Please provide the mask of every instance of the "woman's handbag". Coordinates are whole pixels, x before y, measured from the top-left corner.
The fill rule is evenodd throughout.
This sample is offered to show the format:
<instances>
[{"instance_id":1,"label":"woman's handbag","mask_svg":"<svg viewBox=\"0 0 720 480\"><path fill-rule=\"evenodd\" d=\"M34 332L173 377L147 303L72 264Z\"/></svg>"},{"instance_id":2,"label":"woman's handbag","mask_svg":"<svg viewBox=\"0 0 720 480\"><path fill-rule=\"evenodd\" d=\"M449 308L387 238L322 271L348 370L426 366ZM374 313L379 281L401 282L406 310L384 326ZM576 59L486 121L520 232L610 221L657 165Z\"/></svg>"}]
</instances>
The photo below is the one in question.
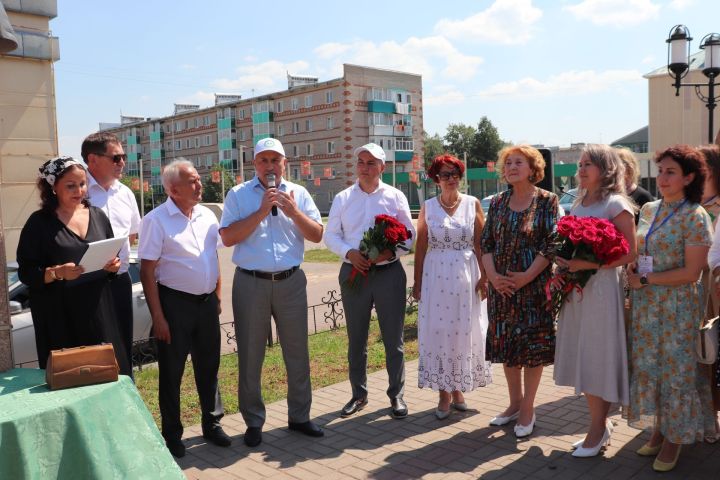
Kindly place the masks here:
<instances>
[{"instance_id":1,"label":"woman's handbag","mask_svg":"<svg viewBox=\"0 0 720 480\"><path fill-rule=\"evenodd\" d=\"M697 333L695 346L697 361L703 364L714 364L718 357L718 326L720 323L720 317L716 317L706 320L700 327Z\"/></svg>"},{"instance_id":2,"label":"woman's handbag","mask_svg":"<svg viewBox=\"0 0 720 480\"><path fill-rule=\"evenodd\" d=\"M50 390L54 390L72 387L115 381L118 379L119 368L112 344L104 344L99 345L75 347L51 351L48 359L46 371L46 381Z\"/></svg>"}]
</instances>

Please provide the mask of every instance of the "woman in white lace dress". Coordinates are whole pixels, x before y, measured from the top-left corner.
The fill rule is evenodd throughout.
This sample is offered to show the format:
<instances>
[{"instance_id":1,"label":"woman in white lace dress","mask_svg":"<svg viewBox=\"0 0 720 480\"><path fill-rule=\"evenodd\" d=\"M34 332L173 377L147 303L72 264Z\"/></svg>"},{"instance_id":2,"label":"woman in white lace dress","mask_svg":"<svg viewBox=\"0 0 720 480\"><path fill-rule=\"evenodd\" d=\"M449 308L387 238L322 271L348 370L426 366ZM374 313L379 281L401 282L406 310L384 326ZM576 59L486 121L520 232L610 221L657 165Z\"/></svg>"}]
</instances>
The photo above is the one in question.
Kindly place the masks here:
<instances>
[{"instance_id":1,"label":"woman in white lace dress","mask_svg":"<svg viewBox=\"0 0 720 480\"><path fill-rule=\"evenodd\" d=\"M418 324L419 350L419 365L418 382L420 388L428 387L439 392L439 403L435 413L438 419L448 418L451 408L462 411L467 409L463 393L491 383L490 363L485 361L485 348L487 324L486 306L481 297L485 293L486 282L481 272L477 254L484 220L479 201L474 197L461 194L458 187L465 169L463 163L449 154L435 158L427 173L440 187L441 194L424 202L418 220L413 295L419 301Z\"/></svg>"}]
</instances>

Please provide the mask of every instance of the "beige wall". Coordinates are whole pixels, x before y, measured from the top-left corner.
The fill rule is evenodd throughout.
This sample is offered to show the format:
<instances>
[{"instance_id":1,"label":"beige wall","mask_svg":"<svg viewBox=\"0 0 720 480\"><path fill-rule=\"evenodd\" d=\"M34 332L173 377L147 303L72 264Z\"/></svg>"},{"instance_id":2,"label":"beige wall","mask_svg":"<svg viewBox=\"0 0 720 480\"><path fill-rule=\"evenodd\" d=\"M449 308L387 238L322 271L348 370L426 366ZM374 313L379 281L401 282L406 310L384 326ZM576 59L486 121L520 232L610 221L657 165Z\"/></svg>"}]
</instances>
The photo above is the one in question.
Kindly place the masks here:
<instances>
[{"instance_id":1,"label":"beige wall","mask_svg":"<svg viewBox=\"0 0 720 480\"><path fill-rule=\"evenodd\" d=\"M15 259L19 234L29 214L38 208L39 199L36 192L35 183L38 167L45 161L58 153L54 80L52 61L0 55L0 134L0 212L5 235L6 256L9 261ZM14 28L21 26L26 30L31 27L36 30L47 31L49 27L48 17L26 15L8 12L9 19Z\"/></svg>"},{"instance_id":2,"label":"beige wall","mask_svg":"<svg viewBox=\"0 0 720 480\"><path fill-rule=\"evenodd\" d=\"M649 108L649 151L654 152L674 144L683 143L693 145L699 145L708 143L708 123L709 117L707 108L704 102L697 98L694 87L681 87L679 96L675 97L675 88L669 75L660 75L648 78ZM684 83L698 83L707 84L707 77L698 70L691 70L683 80ZM720 115L717 107L714 112L714 129L716 133L720 127ZM706 87L701 87L701 91L705 96L708 92ZM716 91L720 93L720 87L716 87Z\"/></svg>"}]
</instances>

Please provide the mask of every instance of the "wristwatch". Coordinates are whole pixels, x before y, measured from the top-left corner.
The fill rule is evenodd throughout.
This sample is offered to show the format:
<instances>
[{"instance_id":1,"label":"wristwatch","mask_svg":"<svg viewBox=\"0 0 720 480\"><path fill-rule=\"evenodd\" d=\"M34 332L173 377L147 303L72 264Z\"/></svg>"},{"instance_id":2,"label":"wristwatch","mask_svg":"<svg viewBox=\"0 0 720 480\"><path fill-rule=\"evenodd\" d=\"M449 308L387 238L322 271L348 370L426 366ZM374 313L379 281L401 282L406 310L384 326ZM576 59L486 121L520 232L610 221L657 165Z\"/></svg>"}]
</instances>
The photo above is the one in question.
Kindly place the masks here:
<instances>
[{"instance_id":1,"label":"wristwatch","mask_svg":"<svg viewBox=\"0 0 720 480\"><path fill-rule=\"evenodd\" d=\"M649 285L648 274L649 273L643 273L640 278L640 284L644 286L645 286Z\"/></svg>"}]
</instances>

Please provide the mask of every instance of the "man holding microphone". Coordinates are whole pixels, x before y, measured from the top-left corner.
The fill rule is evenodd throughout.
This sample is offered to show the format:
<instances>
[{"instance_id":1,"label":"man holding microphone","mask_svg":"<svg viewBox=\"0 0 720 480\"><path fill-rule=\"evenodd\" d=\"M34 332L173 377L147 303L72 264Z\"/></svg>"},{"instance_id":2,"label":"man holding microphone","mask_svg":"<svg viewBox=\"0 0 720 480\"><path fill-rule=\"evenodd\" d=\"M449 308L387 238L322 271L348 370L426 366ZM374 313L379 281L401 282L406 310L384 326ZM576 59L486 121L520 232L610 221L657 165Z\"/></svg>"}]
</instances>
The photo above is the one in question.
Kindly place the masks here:
<instances>
[{"instance_id":1,"label":"man holding microphone","mask_svg":"<svg viewBox=\"0 0 720 480\"><path fill-rule=\"evenodd\" d=\"M271 330L270 317L275 319L286 365L288 386L288 414L289 428L314 437L323 436L323 430L310 421L311 392L308 346L306 276L299 267L304 258L304 241L320 242L322 238L323 230L320 213L306 189L284 179L287 162L282 144L277 139L267 138L257 142L254 149L255 178L232 188L226 196L220 228L220 235L225 246L234 246L233 263L237 266L234 278L232 295L239 364L239 407L247 426L244 441L250 448L259 445L262 440L261 430L265 420L265 409L261 393L261 371L265 353L265 343Z\"/></svg>"}]
</instances>

